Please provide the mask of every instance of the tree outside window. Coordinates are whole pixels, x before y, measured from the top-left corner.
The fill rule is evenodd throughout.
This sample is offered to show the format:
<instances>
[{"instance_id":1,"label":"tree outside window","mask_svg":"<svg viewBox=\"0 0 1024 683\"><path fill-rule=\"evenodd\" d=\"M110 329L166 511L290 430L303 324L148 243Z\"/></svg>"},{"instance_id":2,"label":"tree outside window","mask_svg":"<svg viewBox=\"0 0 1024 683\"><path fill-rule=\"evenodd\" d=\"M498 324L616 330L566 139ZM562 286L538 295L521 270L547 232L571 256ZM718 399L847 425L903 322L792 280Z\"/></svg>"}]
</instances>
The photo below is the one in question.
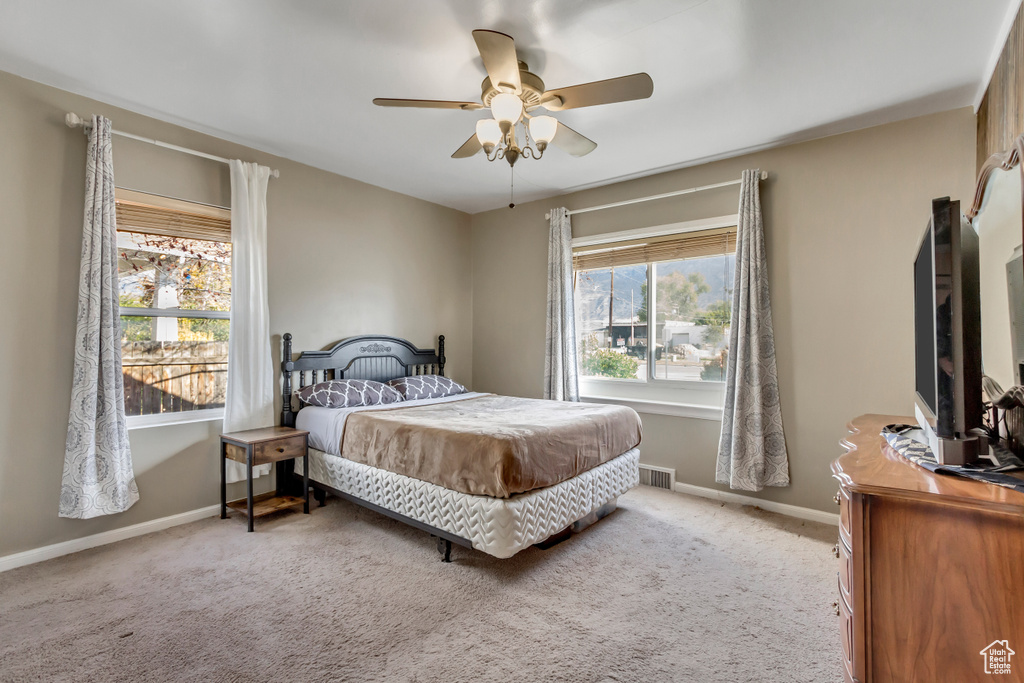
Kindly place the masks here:
<instances>
[{"instance_id":1,"label":"tree outside window","mask_svg":"<svg viewBox=\"0 0 1024 683\"><path fill-rule=\"evenodd\" d=\"M122 347L122 362L125 379L126 415L136 415L197 410L223 407L226 390L227 344L230 326L231 276L231 243L127 231L118 233Z\"/></svg>"}]
</instances>

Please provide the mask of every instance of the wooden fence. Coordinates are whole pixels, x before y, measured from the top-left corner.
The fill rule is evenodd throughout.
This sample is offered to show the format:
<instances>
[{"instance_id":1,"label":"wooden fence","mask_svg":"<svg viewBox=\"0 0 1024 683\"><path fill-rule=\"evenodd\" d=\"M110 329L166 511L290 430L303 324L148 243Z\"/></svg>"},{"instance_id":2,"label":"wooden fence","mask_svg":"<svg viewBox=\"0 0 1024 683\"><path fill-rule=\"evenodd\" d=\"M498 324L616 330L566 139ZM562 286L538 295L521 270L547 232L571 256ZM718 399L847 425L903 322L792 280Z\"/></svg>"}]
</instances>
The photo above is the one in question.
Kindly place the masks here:
<instances>
[{"instance_id":1,"label":"wooden fence","mask_svg":"<svg viewBox=\"0 0 1024 683\"><path fill-rule=\"evenodd\" d=\"M228 342L126 342L121 345L126 415L143 415L217 408L225 406Z\"/></svg>"}]
</instances>

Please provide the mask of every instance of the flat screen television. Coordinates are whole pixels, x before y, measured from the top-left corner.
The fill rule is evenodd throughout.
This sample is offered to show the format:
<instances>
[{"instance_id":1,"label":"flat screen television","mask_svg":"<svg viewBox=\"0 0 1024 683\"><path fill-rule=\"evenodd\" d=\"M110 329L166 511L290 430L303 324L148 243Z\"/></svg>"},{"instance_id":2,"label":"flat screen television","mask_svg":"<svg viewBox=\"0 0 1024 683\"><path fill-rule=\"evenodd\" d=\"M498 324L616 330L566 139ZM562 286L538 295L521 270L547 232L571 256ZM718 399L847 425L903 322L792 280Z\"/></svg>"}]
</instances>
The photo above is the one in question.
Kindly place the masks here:
<instances>
[{"instance_id":1,"label":"flat screen television","mask_svg":"<svg viewBox=\"0 0 1024 683\"><path fill-rule=\"evenodd\" d=\"M964 464L974 462L985 449L978 437L983 421L979 256L977 233L960 211L959 203L946 197L933 200L931 218L920 245L914 267L915 295L916 417L937 460L944 464Z\"/></svg>"}]
</instances>

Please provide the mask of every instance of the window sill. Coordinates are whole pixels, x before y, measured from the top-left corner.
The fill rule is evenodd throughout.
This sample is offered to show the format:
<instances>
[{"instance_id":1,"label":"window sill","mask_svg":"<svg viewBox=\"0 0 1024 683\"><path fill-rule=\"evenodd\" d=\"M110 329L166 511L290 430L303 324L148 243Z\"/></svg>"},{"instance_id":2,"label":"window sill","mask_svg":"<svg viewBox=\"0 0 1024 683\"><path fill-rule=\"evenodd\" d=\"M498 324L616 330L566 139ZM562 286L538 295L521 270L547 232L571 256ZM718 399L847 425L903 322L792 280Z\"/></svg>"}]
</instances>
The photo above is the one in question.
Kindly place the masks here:
<instances>
[{"instance_id":1,"label":"window sill","mask_svg":"<svg viewBox=\"0 0 1024 683\"><path fill-rule=\"evenodd\" d=\"M718 421L722 420L723 411L722 407L706 405L607 396L591 395L582 395L581 400L585 402L622 405L631 408L639 413L655 414Z\"/></svg>"},{"instance_id":2,"label":"window sill","mask_svg":"<svg viewBox=\"0 0 1024 683\"><path fill-rule=\"evenodd\" d=\"M127 416L126 425L129 431L146 428L223 420L224 414L224 408L172 413L165 413L149 415Z\"/></svg>"}]
</instances>

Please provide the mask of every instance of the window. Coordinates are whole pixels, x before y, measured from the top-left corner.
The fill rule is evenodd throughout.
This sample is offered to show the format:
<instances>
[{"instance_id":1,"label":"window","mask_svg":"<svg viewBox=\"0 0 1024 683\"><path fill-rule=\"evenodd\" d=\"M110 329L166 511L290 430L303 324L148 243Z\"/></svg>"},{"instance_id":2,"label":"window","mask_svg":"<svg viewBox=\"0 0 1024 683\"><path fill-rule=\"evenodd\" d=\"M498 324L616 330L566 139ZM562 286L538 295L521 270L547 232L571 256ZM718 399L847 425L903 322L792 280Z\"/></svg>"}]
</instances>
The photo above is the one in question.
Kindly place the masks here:
<instances>
[{"instance_id":1,"label":"window","mask_svg":"<svg viewBox=\"0 0 1024 683\"><path fill-rule=\"evenodd\" d=\"M679 390L721 387L727 357L735 260L735 217L726 217L697 224L606 235L600 240L577 240L574 246L575 293L581 389L584 393L624 391L634 397L651 396L651 388L659 387L670 392L659 394L659 400L685 400ZM648 387L638 394L636 387Z\"/></svg>"},{"instance_id":2,"label":"window","mask_svg":"<svg viewBox=\"0 0 1024 683\"><path fill-rule=\"evenodd\" d=\"M575 290L579 363L579 374L584 377L603 377L644 381L647 376L648 336L646 296L647 292L648 264L634 264L615 267L576 269Z\"/></svg>"},{"instance_id":3,"label":"window","mask_svg":"<svg viewBox=\"0 0 1024 683\"><path fill-rule=\"evenodd\" d=\"M655 303L657 335L653 378L686 381L724 381L724 371L728 350L728 338L731 315L733 276L735 265L735 250L712 256L696 257L651 264L652 278L655 283Z\"/></svg>"},{"instance_id":4,"label":"window","mask_svg":"<svg viewBox=\"0 0 1024 683\"><path fill-rule=\"evenodd\" d=\"M119 283L125 411L128 416L174 414L180 418L225 406L231 291L230 211L223 209L117 189L117 206Z\"/></svg>"}]
</instances>

